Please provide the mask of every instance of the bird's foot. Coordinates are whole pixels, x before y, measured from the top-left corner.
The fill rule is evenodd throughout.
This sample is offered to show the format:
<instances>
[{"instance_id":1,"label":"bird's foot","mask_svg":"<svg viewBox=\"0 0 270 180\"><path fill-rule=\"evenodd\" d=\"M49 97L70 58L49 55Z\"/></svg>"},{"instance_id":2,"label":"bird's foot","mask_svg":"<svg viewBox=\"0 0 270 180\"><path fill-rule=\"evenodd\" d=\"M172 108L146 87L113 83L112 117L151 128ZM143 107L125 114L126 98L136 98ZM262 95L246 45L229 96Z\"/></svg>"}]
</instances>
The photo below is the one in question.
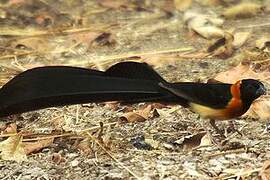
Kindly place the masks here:
<instances>
[{"instance_id":1,"label":"bird's foot","mask_svg":"<svg viewBox=\"0 0 270 180\"><path fill-rule=\"evenodd\" d=\"M220 136L224 139L226 139L226 136L224 134L223 130L222 130L219 128L217 126L215 122L215 120L211 119L209 120L211 121L209 121L211 125Z\"/></svg>"},{"instance_id":2,"label":"bird's foot","mask_svg":"<svg viewBox=\"0 0 270 180\"><path fill-rule=\"evenodd\" d=\"M199 121L201 125L206 132L209 138L209 139L213 145L215 145L221 148L223 145L222 141L219 139L225 139L226 137L224 135L223 131L218 128L215 124L215 122L211 122L210 120L210 124L213 126L214 123L214 128L217 133L218 131L218 133L221 137L222 138L214 137L212 132L210 132L209 123L207 123L207 121L200 119L200 117L199 118L200 120Z\"/></svg>"},{"instance_id":3,"label":"bird's foot","mask_svg":"<svg viewBox=\"0 0 270 180\"><path fill-rule=\"evenodd\" d=\"M241 136L243 136L243 135L235 126L234 121L229 121L229 125L228 123L229 127L228 126L227 131L231 132L235 132Z\"/></svg>"}]
</instances>

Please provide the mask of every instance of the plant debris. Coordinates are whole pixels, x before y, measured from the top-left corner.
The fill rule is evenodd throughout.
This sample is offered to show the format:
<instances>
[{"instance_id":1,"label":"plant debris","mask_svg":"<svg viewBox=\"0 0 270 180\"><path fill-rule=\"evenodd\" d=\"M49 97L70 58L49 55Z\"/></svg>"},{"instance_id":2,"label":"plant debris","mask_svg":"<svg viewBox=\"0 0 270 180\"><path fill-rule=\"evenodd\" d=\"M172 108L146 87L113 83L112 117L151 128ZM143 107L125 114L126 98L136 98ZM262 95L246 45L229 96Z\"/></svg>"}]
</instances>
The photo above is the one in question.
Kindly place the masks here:
<instances>
[{"instance_id":1,"label":"plant debris","mask_svg":"<svg viewBox=\"0 0 270 180\"><path fill-rule=\"evenodd\" d=\"M229 19L244 18L249 18L256 15L257 14L261 12L263 12L264 8L265 7L261 5L256 3L250 3L244 2L232 7L225 10L223 14L224 17Z\"/></svg>"}]
</instances>

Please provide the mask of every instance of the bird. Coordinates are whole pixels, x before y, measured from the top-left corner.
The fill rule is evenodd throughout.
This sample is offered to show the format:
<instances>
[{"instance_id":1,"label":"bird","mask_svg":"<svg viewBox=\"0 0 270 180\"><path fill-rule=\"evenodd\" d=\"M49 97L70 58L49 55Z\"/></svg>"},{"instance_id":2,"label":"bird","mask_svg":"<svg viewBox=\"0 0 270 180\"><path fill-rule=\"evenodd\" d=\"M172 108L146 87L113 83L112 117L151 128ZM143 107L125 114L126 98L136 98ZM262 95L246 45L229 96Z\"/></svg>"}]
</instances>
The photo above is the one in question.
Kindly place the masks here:
<instances>
[{"instance_id":1,"label":"bird","mask_svg":"<svg viewBox=\"0 0 270 180\"><path fill-rule=\"evenodd\" d=\"M213 120L229 120L243 115L250 107L253 101L261 96L266 94L267 91L262 82L254 79L243 79L238 81L233 84L217 82L208 83L192 82L168 82L163 78L149 65L145 63L128 61L118 63L112 66L105 71L101 71L77 67L63 66L47 66L34 68L26 71L19 74L2 86L0 90L0 118L4 117L40 109L67 105L89 103L91 102L96 103L110 101L116 101L126 103L153 102L157 102L169 104L178 104L200 115L201 117Z\"/></svg>"}]
</instances>

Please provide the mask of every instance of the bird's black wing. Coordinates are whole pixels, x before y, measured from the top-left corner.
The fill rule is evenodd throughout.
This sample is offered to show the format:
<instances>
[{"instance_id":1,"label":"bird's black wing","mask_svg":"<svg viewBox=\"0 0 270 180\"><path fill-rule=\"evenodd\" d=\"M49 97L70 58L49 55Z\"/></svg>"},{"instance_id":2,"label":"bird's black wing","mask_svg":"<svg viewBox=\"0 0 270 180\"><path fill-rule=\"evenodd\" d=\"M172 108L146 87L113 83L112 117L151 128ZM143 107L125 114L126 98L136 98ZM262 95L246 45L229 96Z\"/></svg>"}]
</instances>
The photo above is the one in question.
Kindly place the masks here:
<instances>
[{"instance_id":1,"label":"bird's black wing","mask_svg":"<svg viewBox=\"0 0 270 180\"><path fill-rule=\"evenodd\" d=\"M105 75L108 76L113 77L118 77L131 79L135 79L150 80L158 82L165 82L165 81L152 67L145 63L131 62L120 62L111 67L105 71Z\"/></svg>"},{"instance_id":2,"label":"bird's black wing","mask_svg":"<svg viewBox=\"0 0 270 180\"><path fill-rule=\"evenodd\" d=\"M232 97L230 89L231 88L231 84L218 83L201 83L185 82L182 82L178 83L160 83L160 86L168 90L175 95L187 100L189 102L190 102L206 106L213 108L221 108L221 109L227 106Z\"/></svg>"}]
</instances>

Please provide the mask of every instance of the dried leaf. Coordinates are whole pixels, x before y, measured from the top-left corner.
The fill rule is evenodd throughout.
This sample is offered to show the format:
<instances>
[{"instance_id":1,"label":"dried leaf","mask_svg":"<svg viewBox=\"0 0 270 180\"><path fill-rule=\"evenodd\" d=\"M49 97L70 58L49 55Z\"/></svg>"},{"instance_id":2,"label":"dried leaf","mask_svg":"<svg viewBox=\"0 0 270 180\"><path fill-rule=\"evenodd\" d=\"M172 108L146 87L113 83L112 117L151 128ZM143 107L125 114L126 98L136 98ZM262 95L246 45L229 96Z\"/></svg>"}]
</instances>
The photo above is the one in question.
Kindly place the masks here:
<instances>
[{"instance_id":1,"label":"dried leaf","mask_svg":"<svg viewBox=\"0 0 270 180\"><path fill-rule=\"evenodd\" d=\"M212 141L210 136L207 132L201 139L201 141L199 146L207 146L212 145Z\"/></svg>"},{"instance_id":2,"label":"dried leaf","mask_svg":"<svg viewBox=\"0 0 270 180\"><path fill-rule=\"evenodd\" d=\"M24 147L25 154L27 154L27 155L34 152L38 152L44 148L48 147L48 146L52 145L52 144L54 140L54 138L48 138L50 139L46 139L35 142L27 142L23 143Z\"/></svg>"},{"instance_id":3,"label":"dried leaf","mask_svg":"<svg viewBox=\"0 0 270 180\"><path fill-rule=\"evenodd\" d=\"M180 11L183 11L187 9L191 6L192 2L192 0L174 0L174 4L176 9Z\"/></svg>"},{"instance_id":4,"label":"dried leaf","mask_svg":"<svg viewBox=\"0 0 270 180\"><path fill-rule=\"evenodd\" d=\"M202 36L207 39L216 38L224 36L224 31L222 29L215 26L211 26L199 27L194 26L194 25L192 22L190 25L194 31L201 35Z\"/></svg>"},{"instance_id":5,"label":"dried leaf","mask_svg":"<svg viewBox=\"0 0 270 180\"><path fill-rule=\"evenodd\" d=\"M134 112L129 112L124 114L119 118L123 121L130 122L132 123L133 122L143 122L147 120L142 116Z\"/></svg>"},{"instance_id":6,"label":"dried leaf","mask_svg":"<svg viewBox=\"0 0 270 180\"><path fill-rule=\"evenodd\" d=\"M6 127L6 128L3 133L6 134L10 134L18 132L17 131L17 125L14 123L10 124Z\"/></svg>"},{"instance_id":7,"label":"dried leaf","mask_svg":"<svg viewBox=\"0 0 270 180\"><path fill-rule=\"evenodd\" d=\"M234 38L233 35L227 32L223 35L225 36L217 40L212 44L208 47L207 51L210 52L212 52L214 56L217 56L221 58L226 58L230 57L233 53L234 51L233 46L233 42Z\"/></svg>"},{"instance_id":8,"label":"dried leaf","mask_svg":"<svg viewBox=\"0 0 270 180\"><path fill-rule=\"evenodd\" d=\"M188 22L196 18L198 18L198 20L196 22L196 26L204 26L208 25L221 26L224 22L224 20L215 16L211 15L212 16L208 15L207 15L190 10L191 11L186 11L184 14L183 19L186 24L190 23Z\"/></svg>"},{"instance_id":9,"label":"dried leaf","mask_svg":"<svg viewBox=\"0 0 270 180\"><path fill-rule=\"evenodd\" d=\"M170 105L165 104L161 103L153 103L151 104L152 108L156 109L160 109L169 107Z\"/></svg>"},{"instance_id":10,"label":"dried leaf","mask_svg":"<svg viewBox=\"0 0 270 180\"><path fill-rule=\"evenodd\" d=\"M191 11L187 11L184 15L183 20L184 18L184 21L187 25L189 29L197 33L203 37L207 39L222 37L224 36L224 32L221 28L217 27L223 24L223 20L219 18L215 17L207 16L203 14L198 13Z\"/></svg>"},{"instance_id":11,"label":"dried leaf","mask_svg":"<svg viewBox=\"0 0 270 180\"><path fill-rule=\"evenodd\" d=\"M182 145L184 150L190 150L194 148L195 147L196 147L200 146L202 139L205 135L206 134L204 131L203 133L199 133L185 136L180 139L174 142L180 145Z\"/></svg>"},{"instance_id":12,"label":"dried leaf","mask_svg":"<svg viewBox=\"0 0 270 180\"><path fill-rule=\"evenodd\" d=\"M16 136L12 136L5 140L1 142L0 143L0 152L1 159L6 160L13 160L19 162L27 160L26 154L23 146L22 141L23 137L20 135L14 135Z\"/></svg>"},{"instance_id":13,"label":"dried leaf","mask_svg":"<svg viewBox=\"0 0 270 180\"><path fill-rule=\"evenodd\" d=\"M54 153L51 158L51 159L54 163L59 164L66 161L66 159L59 153Z\"/></svg>"},{"instance_id":14,"label":"dried leaf","mask_svg":"<svg viewBox=\"0 0 270 180\"><path fill-rule=\"evenodd\" d=\"M262 180L270 180L270 160L266 160L268 161L265 161L259 174L259 176L260 176Z\"/></svg>"},{"instance_id":15,"label":"dried leaf","mask_svg":"<svg viewBox=\"0 0 270 180\"><path fill-rule=\"evenodd\" d=\"M250 65L246 64L247 65L240 64L239 65L227 71L219 73L215 78L218 81L226 83L234 83L239 80L244 79L249 79L249 78L253 79L257 79L263 81L270 81L270 72L262 72L258 73L253 70Z\"/></svg>"},{"instance_id":16,"label":"dried leaf","mask_svg":"<svg viewBox=\"0 0 270 180\"><path fill-rule=\"evenodd\" d=\"M19 39L11 43L11 47L19 49L18 48L31 51L37 51L42 53L54 50L56 47L56 45L54 45L47 40L49 39L36 37L31 37L29 38Z\"/></svg>"},{"instance_id":17,"label":"dried leaf","mask_svg":"<svg viewBox=\"0 0 270 180\"><path fill-rule=\"evenodd\" d=\"M256 41L256 47L262 50L267 51L269 52L270 50L270 37L263 37L257 40Z\"/></svg>"},{"instance_id":18,"label":"dried leaf","mask_svg":"<svg viewBox=\"0 0 270 180\"><path fill-rule=\"evenodd\" d=\"M128 112L124 114L120 117L121 120L129 122L143 122L147 120L149 117L150 119L152 107L153 106L149 105L147 107L141 110L133 112Z\"/></svg>"},{"instance_id":19,"label":"dried leaf","mask_svg":"<svg viewBox=\"0 0 270 180\"><path fill-rule=\"evenodd\" d=\"M37 24L42 26L45 27L50 25L53 24L54 20L55 21L54 17L46 13L45 14L41 14L36 17L35 16L35 21Z\"/></svg>"},{"instance_id":20,"label":"dried leaf","mask_svg":"<svg viewBox=\"0 0 270 180\"><path fill-rule=\"evenodd\" d=\"M54 118L53 119L51 122L52 125L54 129L58 130L62 130L62 127L65 125L64 118L63 116L58 116Z\"/></svg>"},{"instance_id":21,"label":"dried leaf","mask_svg":"<svg viewBox=\"0 0 270 180\"><path fill-rule=\"evenodd\" d=\"M103 33L102 33L96 38L95 39L93 42L93 46L95 47L96 46L110 46L116 43L115 39L111 33L105 32Z\"/></svg>"},{"instance_id":22,"label":"dried leaf","mask_svg":"<svg viewBox=\"0 0 270 180\"><path fill-rule=\"evenodd\" d=\"M76 144L76 148L83 153L87 155L91 154L92 151L89 139L87 138L83 140L77 145Z\"/></svg>"},{"instance_id":23,"label":"dried leaf","mask_svg":"<svg viewBox=\"0 0 270 180\"><path fill-rule=\"evenodd\" d=\"M270 98L268 97L262 97L260 98L254 102L252 104L249 110L245 115L255 118L263 120L269 120L270 116Z\"/></svg>"},{"instance_id":24,"label":"dried leaf","mask_svg":"<svg viewBox=\"0 0 270 180\"><path fill-rule=\"evenodd\" d=\"M151 110L153 109L152 106L153 105L148 105L148 106L140 111L138 111L138 114L145 118L146 119L148 119L151 115Z\"/></svg>"},{"instance_id":25,"label":"dried leaf","mask_svg":"<svg viewBox=\"0 0 270 180\"><path fill-rule=\"evenodd\" d=\"M67 37L68 39L68 43L69 41L71 45L74 44L83 43L89 45L91 43L103 33L100 32L81 32L83 33L78 33L72 34Z\"/></svg>"},{"instance_id":26,"label":"dried leaf","mask_svg":"<svg viewBox=\"0 0 270 180\"><path fill-rule=\"evenodd\" d=\"M247 40L250 36L251 34L251 32L238 32L234 34L234 39L232 44L234 48L240 48Z\"/></svg>"},{"instance_id":27,"label":"dried leaf","mask_svg":"<svg viewBox=\"0 0 270 180\"><path fill-rule=\"evenodd\" d=\"M228 19L245 18L253 17L255 15L259 13L263 10L263 6L255 3L244 2L232 7L225 10L223 14L224 17Z\"/></svg>"}]
</instances>

